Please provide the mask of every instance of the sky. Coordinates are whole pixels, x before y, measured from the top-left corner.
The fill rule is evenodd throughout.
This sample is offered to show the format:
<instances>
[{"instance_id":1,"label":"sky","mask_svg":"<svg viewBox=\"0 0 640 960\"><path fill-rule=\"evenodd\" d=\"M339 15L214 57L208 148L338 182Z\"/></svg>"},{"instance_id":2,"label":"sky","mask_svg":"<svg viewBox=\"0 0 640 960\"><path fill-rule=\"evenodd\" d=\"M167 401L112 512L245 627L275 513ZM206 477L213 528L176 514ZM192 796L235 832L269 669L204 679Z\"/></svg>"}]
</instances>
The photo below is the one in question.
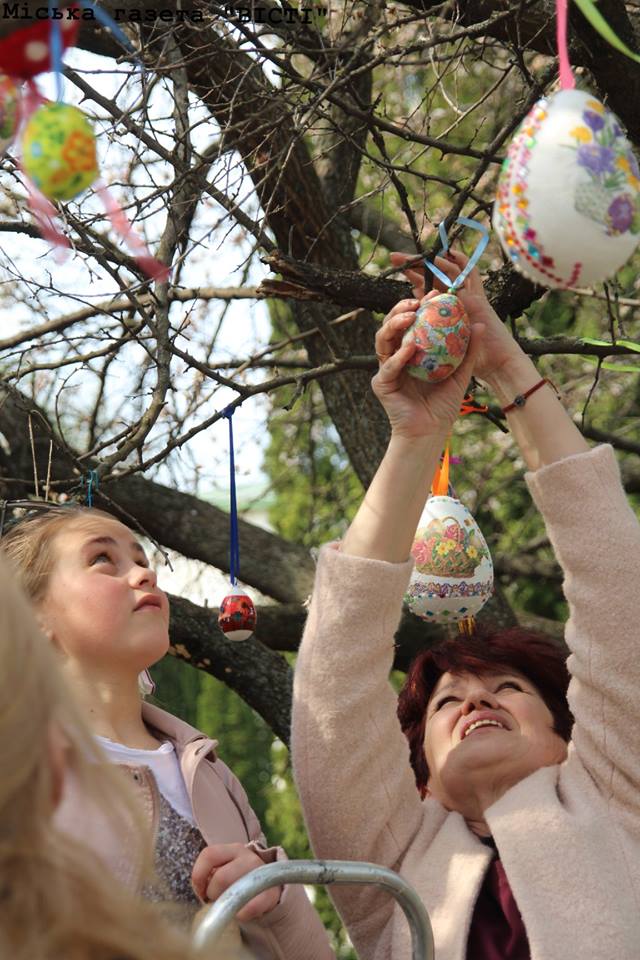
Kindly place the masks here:
<instances>
[{"instance_id":1,"label":"sky","mask_svg":"<svg viewBox=\"0 0 640 960\"><path fill-rule=\"evenodd\" d=\"M118 290L112 279L80 258L71 257L59 265L50 247L42 240L0 233L0 290L16 274L46 288L51 273L61 294L38 293L50 319L78 309L78 301L102 302ZM219 218L221 209L210 204L200 210L193 232L201 241L187 260L179 282L186 287L255 285L269 272L259 264L243 279L240 270L250 248L237 231L230 236L228 224L212 232L206 217ZM268 403L255 397L241 406L233 417L237 482L240 496L246 486L254 493L268 481L261 468ZM191 455L203 470L199 493L224 508L229 485L228 424L224 418L189 443ZM241 355L248 345L267 343L271 331L265 304L243 300L230 303L214 356L222 360ZM174 556L174 574L160 563L160 581L167 590L216 607L229 586L228 579L197 567ZM139 97L139 84L121 91L121 79L114 61L72 49L65 55L65 62L96 85L103 96L117 94L120 106ZM124 178L131 155L100 133L100 123L95 124L100 168L106 182ZM25 300L8 309L3 305L0 317L1 338L10 335L28 322L33 323L33 291L23 285ZM215 134L215 126L201 107L196 115L202 122L195 130L194 146L201 149ZM90 117L95 107L91 102L81 103L81 95L72 82L64 80L63 102L79 105ZM156 121L154 134L170 148L173 144L170 122ZM68 385L68 397L88 386L90 377L79 371ZM55 98L55 82L51 74L37 78L40 91L47 97ZM222 409L236 394L223 388L215 396L215 408ZM158 115L165 112L162 97L170 105L166 91L156 87L153 94ZM158 236L163 222L161 213L146 225L150 236ZM15 183L7 172L0 171L0 182ZM243 180L237 187L248 193L251 185ZM172 485L161 469L156 479ZM214 407L210 405L200 415L211 416ZM123 400L117 395L111 399L116 406ZM256 520L264 526L263 515Z\"/></svg>"}]
</instances>

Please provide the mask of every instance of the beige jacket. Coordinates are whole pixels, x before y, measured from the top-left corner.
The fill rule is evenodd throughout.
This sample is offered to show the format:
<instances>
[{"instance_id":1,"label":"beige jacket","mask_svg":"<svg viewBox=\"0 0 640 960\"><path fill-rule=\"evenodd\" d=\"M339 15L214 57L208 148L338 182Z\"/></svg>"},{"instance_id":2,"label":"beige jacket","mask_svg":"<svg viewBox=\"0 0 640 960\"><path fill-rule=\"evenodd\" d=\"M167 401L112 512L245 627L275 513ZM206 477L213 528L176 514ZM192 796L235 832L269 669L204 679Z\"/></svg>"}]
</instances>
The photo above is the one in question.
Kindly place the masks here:
<instances>
[{"instance_id":1,"label":"beige jacket","mask_svg":"<svg viewBox=\"0 0 640 960\"><path fill-rule=\"evenodd\" d=\"M152 705L143 703L143 720L163 738L171 740L174 744L192 806L195 821L207 844L240 843L249 844L266 863L288 858L280 847L268 848L259 822L239 781L216 755L217 743L179 719ZM245 942L257 960L335 960L325 931L302 886L285 886L279 904L262 918L240 925ZM97 811L88 812L72 783L57 813L56 825L87 843L97 852L120 879L132 887L138 884L137 867L128 854L126 842L114 836L106 818ZM147 768L125 766L153 833L157 829L159 810L157 785Z\"/></svg>"},{"instance_id":2,"label":"beige jacket","mask_svg":"<svg viewBox=\"0 0 640 960\"><path fill-rule=\"evenodd\" d=\"M565 575L564 589L571 611L565 634L571 652L569 700L576 721L566 762L540 769L513 787L485 812L528 934L532 960L639 960L640 944L640 526L624 495L612 448L603 446L551 465L525 477ZM408 747L396 717L396 698L387 680L393 657L393 638L412 565L352 558L326 546L321 552L310 613L296 669L292 745L295 774L315 855L375 861L400 872L417 890L429 912L434 931L437 960L464 960L473 908L492 855L455 812L449 812L432 797L421 803L408 760ZM357 890L336 887L335 899L361 960L408 960L410 953L406 920L387 897L368 886Z\"/></svg>"}]
</instances>

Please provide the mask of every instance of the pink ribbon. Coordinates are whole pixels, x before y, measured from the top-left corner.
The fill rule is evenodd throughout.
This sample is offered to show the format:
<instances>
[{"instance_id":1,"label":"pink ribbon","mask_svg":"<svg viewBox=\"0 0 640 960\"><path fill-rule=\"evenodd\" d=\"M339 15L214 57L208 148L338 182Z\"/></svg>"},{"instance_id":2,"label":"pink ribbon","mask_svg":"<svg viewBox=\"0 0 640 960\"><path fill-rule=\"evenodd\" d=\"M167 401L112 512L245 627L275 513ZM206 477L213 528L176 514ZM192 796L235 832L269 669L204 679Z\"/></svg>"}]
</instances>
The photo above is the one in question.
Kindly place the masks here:
<instances>
[{"instance_id":1,"label":"pink ribbon","mask_svg":"<svg viewBox=\"0 0 640 960\"><path fill-rule=\"evenodd\" d=\"M575 89L575 79L573 75L568 52L567 37L568 0L556 0L556 16L557 42L559 62L559 71L560 85L561 89Z\"/></svg>"},{"instance_id":2,"label":"pink ribbon","mask_svg":"<svg viewBox=\"0 0 640 960\"><path fill-rule=\"evenodd\" d=\"M115 199L102 181L98 181L94 186L95 191L102 201L107 215L116 233L120 236L133 252L135 261L145 274L157 282L167 282L171 269L152 256L145 244L134 231L131 224L119 203Z\"/></svg>"}]
</instances>

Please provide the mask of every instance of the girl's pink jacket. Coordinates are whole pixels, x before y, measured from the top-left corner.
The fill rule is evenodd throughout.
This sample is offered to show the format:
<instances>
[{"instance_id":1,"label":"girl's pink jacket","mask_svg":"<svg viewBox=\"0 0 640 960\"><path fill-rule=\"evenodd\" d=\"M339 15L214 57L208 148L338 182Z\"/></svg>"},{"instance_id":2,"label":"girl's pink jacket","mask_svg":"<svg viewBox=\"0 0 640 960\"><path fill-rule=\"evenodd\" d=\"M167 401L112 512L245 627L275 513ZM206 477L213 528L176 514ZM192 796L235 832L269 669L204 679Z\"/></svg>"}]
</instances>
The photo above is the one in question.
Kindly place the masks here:
<instances>
[{"instance_id":1,"label":"girl's pink jacket","mask_svg":"<svg viewBox=\"0 0 640 960\"><path fill-rule=\"evenodd\" d=\"M250 844L266 863L288 858L281 847L268 848L259 822L239 781L215 753L217 743L179 719L152 705L143 702L143 717L147 725L174 743L197 825L208 845L234 843ZM335 960L327 935L302 886L292 885L285 888L279 903L272 911L254 921L240 925L245 942L258 960ZM82 840L101 856L106 865L127 885L135 887L139 883L138 865L131 857L125 838L116 836L106 817L101 812L89 809L69 777L63 800L56 814L56 826ZM158 828L158 795L155 781L146 768L125 767L153 832Z\"/></svg>"},{"instance_id":2,"label":"girl's pink jacket","mask_svg":"<svg viewBox=\"0 0 640 960\"><path fill-rule=\"evenodd\" d=\"M612 449L603 445L527 475L527 484L546 522L548 533L565 575L564 587L570 613L565 636L571 651L569 701L576 720L566 762L541 768L507 791L485 814L526 928L533 960L638 960L640 956L640 526L625 497ZM431 917L437 960L465 960L472 911L493 853L470 831L460 813L448 811L432 797L421 803L409 763L408 747L396 717L396 697L387 680L393 657L393 639L412 565L353 558L325 546L319 559L315 588L295 676L292 748L296 779L315 855L375 861L396 870L415 886ZM334 896L361 960L408 960L410 953L407 925L402 913L387 896L371 887L334 889Z\"/></svg>"}]
</instances>

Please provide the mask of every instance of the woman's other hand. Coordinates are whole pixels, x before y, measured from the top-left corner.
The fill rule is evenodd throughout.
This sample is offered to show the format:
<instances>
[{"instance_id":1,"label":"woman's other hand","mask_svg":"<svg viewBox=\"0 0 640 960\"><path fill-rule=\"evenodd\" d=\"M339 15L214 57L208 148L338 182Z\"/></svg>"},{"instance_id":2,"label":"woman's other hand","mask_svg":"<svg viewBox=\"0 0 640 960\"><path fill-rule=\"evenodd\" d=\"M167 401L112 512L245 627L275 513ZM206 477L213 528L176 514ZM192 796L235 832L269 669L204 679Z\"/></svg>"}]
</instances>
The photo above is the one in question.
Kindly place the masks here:
<instances>
[{"instance_id":1,"label":"woman's other hand","mask_svg":"<svg viewBox=\"0 0 640 960\"><path fill-rule=\"evenodd\" d=\"M484 324L478 323L472 324L471 339L465 358L457 370L446 379L437 383L429 383L409 374L405 368L417 348L413 341L402 346L402 338L414 321L420 304L418 300L402 300L390 311L376 335L375 348L380 366L372 381L372 388L385 409L390 422L393 437L409 439L448 434L458 414L483 340ZM423 297L423 302L437 295L435 290Z\"/></svg>"},{"instance_id":2,"label":"woman's other hand","mask_svg":"<svg viewBox=\"0 0 640 960\"><path fill-rule=\"evenodd\" d=\"M523 352L492 308L485 294L478 269L474 268L465 279L461 287L456 289L455 293L462 303L471 323L482 323L485 329L476 357L472 375L490 384L493 376L497 374L504 365L524 356ZM467 265L468 258L459 251L450 250L446 256L435 258L435 265L453 281ZM424 296L424 271L420 268L411 267L402 272L412 285L414 294L418 297ZM415 255L391 253L390 257L393 267L399 267L406 262L415 259ZM443 292L446 287L435 277L434 286L435 292Z\"/></svg>"},{"instance_id":3,"label":"woman's other hand","mask_svg":"<svg viewBox=\"0 0 640 960\"><path fill-rule=\"evenodd\" d=\"M254 851L239 843L209 845L200 853L195 862L192 873L192 885L197 895L205 902L213 902L229 887L236 881L264 863ZM264 891L253 898L236 914L237 918L241 923L253 920L271 911L278 903L282 893L282 887L275 887Z\"/></svg>"}]
</instances>

